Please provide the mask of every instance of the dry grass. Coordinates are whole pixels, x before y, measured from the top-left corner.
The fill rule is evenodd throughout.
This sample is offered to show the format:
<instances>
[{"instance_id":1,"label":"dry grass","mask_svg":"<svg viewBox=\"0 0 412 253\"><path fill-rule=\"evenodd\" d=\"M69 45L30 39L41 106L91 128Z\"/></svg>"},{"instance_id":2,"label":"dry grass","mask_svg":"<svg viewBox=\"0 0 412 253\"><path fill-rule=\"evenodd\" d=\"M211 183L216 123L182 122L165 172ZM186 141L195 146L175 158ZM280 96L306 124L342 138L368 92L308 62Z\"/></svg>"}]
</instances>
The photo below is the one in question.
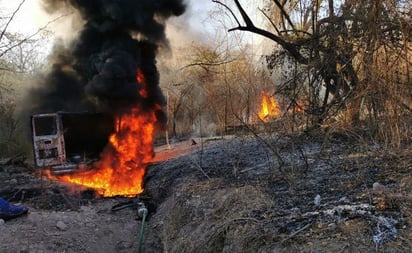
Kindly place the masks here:
<instances>
[{"instance_id":1,"label":"dry grass","mask_svg":"<svg viewBox=\"0 0 412 253\"><path fill-rule=\"evenodd\" d=\"M178 192L182 194L178 196L174 195L174 201L168 204L170 212L169 217L163 227L164 243L166 246L165 252L241 252L250 251L257 246L256 243L262 243L258 232L262 222L252 217L251 216L255 210L269 209L273 202L262 190L254 186L234 187L225 187L223 181L219 179L213 179L205 181L193 183L179 186Z\"/></svg>"},{"instance_id":2,"label":"dry grass","mask_svg":"<svg viewBox=\"0 0 412 253\"><path fill-rule=\"evenodd\" d=\"M241 136L216 142L202 151L202 162L197 161L198 155L194 154L186 161L197 162L210 177L206 178L196 167L185 164L186 168L178 173L179 180L169 188L171 197L162 203L159 215L168 217L160 228L165 252L372 252L406 252L410 246L411 234L408 225L412 224L411 215L410 194L412 187L410 172L412 165L410 149L400 150L388 149L384 146L364 138L356 133L349 131L342 125L339 132L337 128L324 129L316 135L307 136L257 132L252 136ZM376 246L372 239L378 228L377 216L392 217L393 214L398 221L398 237ZM340 205L342 196L347 199L349 205L364 204L374 209L374 213L360 216L356 212L344 214L342 218L321 214ZM278 153L287 163L281 170L271 148L275 148ZM317 193L321 194L324 205L318 209L313 204L313 198ZM376 181L386 186L384 192L375 192L372 186ZM173 162L169 162L173 172L182 168ZM169 165L163 164L160 168L166 172ZM189 172L192 177L182 176Z\"/></svg>"}]
</instances>

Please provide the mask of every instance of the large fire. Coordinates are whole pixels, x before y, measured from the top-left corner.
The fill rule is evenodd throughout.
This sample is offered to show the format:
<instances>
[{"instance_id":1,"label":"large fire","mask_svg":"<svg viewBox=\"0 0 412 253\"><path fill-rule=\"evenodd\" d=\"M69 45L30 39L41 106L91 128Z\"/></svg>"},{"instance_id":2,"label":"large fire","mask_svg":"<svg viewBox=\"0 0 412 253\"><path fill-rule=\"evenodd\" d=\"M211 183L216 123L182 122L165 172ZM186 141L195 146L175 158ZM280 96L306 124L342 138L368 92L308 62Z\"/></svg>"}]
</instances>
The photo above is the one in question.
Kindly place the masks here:
<instances>
[{"instance_id":1,"label":"large fire","mask_svg":"<svg viewBox=\"0 0 412 253\"><path fill-rule=\"evenodd\" d=\"M49 178L84 186L93 189L99 194L105 197L118 196L135 196L143 192L143 179L147 165L154 156L153 139L156 121L156 111L162 108L158 106L150 111L144 110L138 104L127 114L123 114L116 119L115 133L110 136L108 145L106 146L101 155L101 160L93 164L94 169L65 175L53 176L48 172ZM145 80L142 74L139 70L137 76L139 83ZM147 94L144 86L140 92L143 96Z\"/></svg>"},{"instance_id":2,"label":"large fire","mask_svg":"<svg viewBox=\"0 0 412 253\"><path fill-rule=\"evenodd\" d=\"M262 96L261 107L259 113L258 111L258 116L261 120L265 122L269 120L272 117L276 117L280 115L281 111L279 105L273 96L271 96L267 93L263 93Z\"/></svg>"}]
</instances>

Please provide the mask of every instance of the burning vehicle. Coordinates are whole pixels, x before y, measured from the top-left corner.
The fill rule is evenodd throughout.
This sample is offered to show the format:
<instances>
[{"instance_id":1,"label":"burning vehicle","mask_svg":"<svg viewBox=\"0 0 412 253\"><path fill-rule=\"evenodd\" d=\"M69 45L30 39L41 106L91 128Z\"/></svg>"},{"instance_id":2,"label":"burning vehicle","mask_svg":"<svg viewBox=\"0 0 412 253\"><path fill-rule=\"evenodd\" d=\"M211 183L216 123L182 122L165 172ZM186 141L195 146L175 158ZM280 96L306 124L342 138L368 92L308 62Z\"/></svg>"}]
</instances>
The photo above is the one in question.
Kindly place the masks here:
<instances>
[{"instance_id":1,"label":"burning vehicle","mask_svg":"<svg viewBox=\"0 0 412 253\"><path fill-rule=\"evenodd\" d=\"M92 113L80 113L59 112L55 113L39 114L32 115L31 120L33 149L36 167L50 168L52 174L60 174L79 171L89 168L91 164L99 159L99 155L107 144L110 134L114 132L113 119L104 114Z\"/></svg>"},{"instance_id":2,"label":"burning vehicle","mask_svg":"<svg viewBox=\"0 0 412 253\"><path fill-rule=\"evenodd\" d=\"M135 196L143 191L143 178L147 166L154 156L153 139L156 121L156 113L160 107L151 111L144 111L138 106L133 108L126 114L113 118L106 114L92 113L74 113L62 112L42 114L36 114L31 117L33 138L34 155L36 165L45 169L46 176L51 179L82 186L93 189L100 195L105 197L116 196Z\"/></svg>"},{"instance_id":3,"label":"burning vehicle","mask_svg":"<svg viewBox=\"0 0 412 253\"><path fill-rule=\"evenodd\" d=\"M93 189L102 197L121 196L135 196L143 192L143 179L147 167L154 155L153 141L156 128L164 123L162 108L166 102L159 85L160 80L156 59L160 48L169 49L165 31L166 20L173 16L178 16L184 13L186 6L183 0L161 1L144 0L106 1L43 0L45 10L51 14L74 13L74 19L81 18L82 22L72 27L77 35L69 41L57 41L49 58L51 66L29 93L27 103L30 107L35 163L42 168L49 179L65 182ZM101 113L71 113L84 111Z\"/></svg>"}]
</instances>

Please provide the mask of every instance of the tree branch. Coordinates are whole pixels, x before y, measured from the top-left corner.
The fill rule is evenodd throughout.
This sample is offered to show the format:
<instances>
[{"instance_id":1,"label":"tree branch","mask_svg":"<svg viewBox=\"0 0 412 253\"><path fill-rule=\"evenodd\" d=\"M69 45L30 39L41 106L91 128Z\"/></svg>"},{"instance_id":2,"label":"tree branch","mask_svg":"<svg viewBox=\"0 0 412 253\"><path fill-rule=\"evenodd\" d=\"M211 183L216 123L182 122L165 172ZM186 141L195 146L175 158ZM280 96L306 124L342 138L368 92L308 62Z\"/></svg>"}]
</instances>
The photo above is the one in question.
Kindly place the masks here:
<instances>
[{"instance_id":1,"label":"tree branch","mask_svg":"<svg viewBox=\"0 0 412 253\"><path fill-rule=\"evenodd\" d=\"M273 0L273 1L278 7L284 17L285 17L289 24L292 28L292 30L295 30L295 28L288 14L285 10L283 6L283 4L282 6L278 0Z\"/></svg>"},{"instance_id":2,"label":"tree branch","mask_svg":"<svg viewBox=\"0 0 412 253\"><path fill-rule=\"evenodd\" d=\"M68 14L64 14L50 21L42 27L40 28L34 33L28 36L17 43L9 47L2 52L0 54L0 58L2 57L8 52L18 46L26 42L38 34L46 29L50 24L55 22L59 19L66 16L70 15L72 13L66 13Z\"/></svg>"},{"instance_id":3,"label":"tree branch","mask_svg":"<svg viewBox=\"0 0 412 253\"><path fill-rule=\"evenodd\" d=\"M232 15L232 16L235 20L238 25L238 26L242 26L241 25L235 14L233 12L227 5L217 0L212 0L212 2L219 4L226 8Z\"/></svg>"},{"instance_id":4,"label":"tree branch","mask_svg":"<svg viewBox=\"0 0 412 253\"><path fill-rule=\"evenodd\" d=\"M278 29L276 25L273 21L267 14L268 13L264 12L260 7L259 10L267 19L271 24L274 29L275 29L278 34L280 34L280 30Z\"/></svg>"},{"instance_id":5,"label":"tree branch","mask_svg":"<svg viewBox=\"0 0 412 253\"><path fill-rule=\"evenodd\" d=\"M5 71L15 73L20 73L20 74L25 72L21 71L19 71L6 67L0 67L0 71Z\"/></svg>"},{"instance_id":6,"label":"tree branch","mask_svg":"<svg viewBox=\"0 0 412 253\"><path fill-rule=\"evenodd\" d=\"M257 27L253 23L239 2L239 0L233 0L235 3L246 25L247 26L242 26L237 19L238 26L228 30L229 32L238 30L241 31L246 31L260 35L270 39L274 41L280 45L292 55L299 63L303 64L307 64L308 60L304 56L300 54L298 45L287 41L276 35L270 32ZM226 5L217 0L211 0L214 2L222 5L229 9L233 16L234 15L232 10Z\"/></svg>"},{"instance_id":7,"label":"tree branch","mask_svg":"<svg viewBox=\"0 0 412 253\"><path fill-rule=\"evenodd\" d=\"M252 21L239 2L239 0L234 0L235 3L243 19L246 24L247 27L255 27Z\"/></svg>"},{"instance_id":8,"label":"tree branch","mask_svg":"<svg viewBox=\"0 0 412 253\"><path fill-rule=\"evenodd\" d=\"M218 62L208 62L210 63L204 62L196 62L188 64L184 66L177 70L179 70L179 71L190 67L197 66L198 66L208 71L210 71L211 70L206 67L214 67L226 64L235 61L235 59L231 60L226 60Z\"/></svg>"},{"instance_id":9,"label":"tree branch","mask_svg":"<svg viewBox=\"0 0 412 253\"><path fill-rule=\"evenodd\" d=\"M12 14L5 26L0 36L0 42L3 38L4 34L5 34L8 27L11 22L14 18L14 17L16 14L18 12L25 1L26 0L22 0L19 5L16 9Z\"/></svg>"},{"instance_id":10,"label":"tree branch","mask_svg":"<svg viewBox=\"0 0 412 253\"><path fill-rule=\"evenodd\" d=\"M261 35L274 41L280 45L292 55L299 63L304 64L308 64L308 59L305 58L299 51L299 47L298 45L284 40L278 36L272 33L262 29L255 27L247 27L241 26L243 27L238 27L230 29L229 31L239 30L242 31L246 31Z\"/></svg>"}]
</instances>

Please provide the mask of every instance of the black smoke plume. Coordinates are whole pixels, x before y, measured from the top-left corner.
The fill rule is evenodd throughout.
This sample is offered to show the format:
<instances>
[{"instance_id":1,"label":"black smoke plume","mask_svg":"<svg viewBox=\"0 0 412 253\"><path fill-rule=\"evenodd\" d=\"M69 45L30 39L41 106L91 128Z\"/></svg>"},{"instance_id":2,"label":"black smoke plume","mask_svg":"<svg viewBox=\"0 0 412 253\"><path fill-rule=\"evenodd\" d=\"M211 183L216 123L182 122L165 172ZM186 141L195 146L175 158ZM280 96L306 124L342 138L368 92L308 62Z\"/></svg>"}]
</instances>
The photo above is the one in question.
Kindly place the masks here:
<instances>
[{"instance_id":1,"label":"black smoke plume","mask_svg":"<svg viewBox=\"0 0 412 253\"><path fill-rule=\"evenodd\" d=\"M169 17L181 15L185 10L184 0L42 0L47 12L59 12L66 8L72 8L79 13L85 23L77 38L67 47L56 45L52 57L52 66L50 72L41 79L41 86L33 90L30 94L30 101L33 113L63 111L108 111L117 113L122 110L126 110L135 104L140 102L143 106L151 107L157 104L165 104L158 84L159 80L155 57L159 45L167 45L165 34L165 22ZM138 69L143 73L148 96L140 96L139 91L144 85L138 82L136 77Z\"/></svg>"}]
</instances>

